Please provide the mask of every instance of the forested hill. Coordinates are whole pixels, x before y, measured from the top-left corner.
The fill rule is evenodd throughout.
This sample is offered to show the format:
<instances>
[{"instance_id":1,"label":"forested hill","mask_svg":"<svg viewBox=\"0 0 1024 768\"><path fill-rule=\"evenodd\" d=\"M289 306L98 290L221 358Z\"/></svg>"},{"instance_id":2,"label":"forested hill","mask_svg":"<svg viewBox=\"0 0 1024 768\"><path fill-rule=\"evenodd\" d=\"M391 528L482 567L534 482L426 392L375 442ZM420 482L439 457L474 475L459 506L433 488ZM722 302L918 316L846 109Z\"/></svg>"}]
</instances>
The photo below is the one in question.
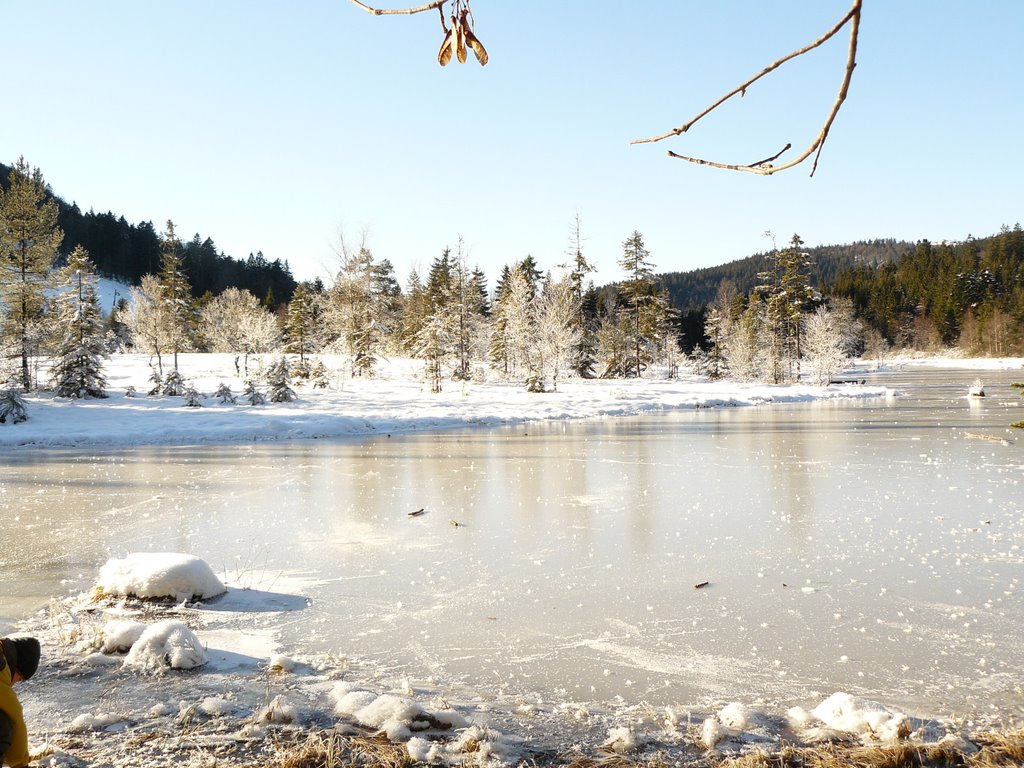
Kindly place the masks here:
<instances>
[{"instance_id":1,"label":"forested hill","mask_svg":"<svg viewBox=\"0 0 1024 768\"><path fill-rule=\"evenodd\" d=\"M64 257L79 244L84 247L101 275L136 285L144 274L155 274L160 270L159 230L149 221L132 224L114 213L82 212L76 204L67 202L55 194L54 198L59 210L58 222L65 235L60 252ZM232 286L250 291L272 309L289 302L297 284L286 261L279 259L269 260L261 253L251 254L245 259L236 259L219 252L211 238L198 235L183 242L184 267L189 278L193 295L199 297L207 293L215 295ZM5 190L9 188L10 166L0 163L0 184Z\"/></svg>"},{"instance_id":2,"label":"forested hill","mask_svg":"<svg viewBox=\"0 0 1024 768\"><path fill-rule=\"evenodd\" d=\"M713 301L719 286L723 281L732 281L740 294L747 294L759 283L758 274L768 269L767 254L761 253L718 266L686 272L671 272L658 275L659 283L668 291L671 304L682 311L699 310ZM818 288L833 284L839 274L859 266L876 266L897 261L904 256L913 253L916 244L892 239L880 239L843 245L818 246L804 249L811 257L810 283Z\"/></svg>"}]
</instances>

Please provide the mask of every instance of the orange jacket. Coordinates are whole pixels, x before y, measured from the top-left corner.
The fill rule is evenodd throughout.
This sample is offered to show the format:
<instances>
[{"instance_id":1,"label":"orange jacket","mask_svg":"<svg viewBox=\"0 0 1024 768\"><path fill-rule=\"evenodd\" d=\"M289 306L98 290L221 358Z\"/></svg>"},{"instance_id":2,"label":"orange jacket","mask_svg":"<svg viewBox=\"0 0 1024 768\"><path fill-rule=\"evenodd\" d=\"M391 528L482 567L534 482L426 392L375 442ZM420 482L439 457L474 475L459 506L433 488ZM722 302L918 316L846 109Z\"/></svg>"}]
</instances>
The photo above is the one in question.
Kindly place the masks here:
<instances>
[{"instance_id":1,"label":"orange jacket","mask_svg":"<svg viewBox=\"0 0 1024 768\"><path fill-rule=\"evenodd\" d=\"M3 764L16 768L21 768L29 763L29 759L27 730L21 704L13 689L12 680L12 673L1 652L0 654L0 709L7 715L11 722L12 736L11 744L7 751L2 757Z\"/></svg>"}]
</instances>

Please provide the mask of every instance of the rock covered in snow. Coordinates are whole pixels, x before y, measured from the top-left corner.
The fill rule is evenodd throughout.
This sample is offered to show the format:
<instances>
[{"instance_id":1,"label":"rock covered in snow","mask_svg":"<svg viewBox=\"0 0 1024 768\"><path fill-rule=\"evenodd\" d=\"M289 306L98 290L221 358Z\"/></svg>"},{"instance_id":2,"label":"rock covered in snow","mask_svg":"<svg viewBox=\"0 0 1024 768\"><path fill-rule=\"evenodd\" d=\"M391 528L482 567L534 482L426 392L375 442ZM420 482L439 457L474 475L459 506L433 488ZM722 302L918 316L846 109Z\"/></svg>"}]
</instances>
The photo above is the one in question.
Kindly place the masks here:
<instances>
[{"instance_id":1,"label":"rock covered in snow","mask_svg":"<svg viewBox=\"0 0 1024 768\"><path fill-rule=\"evenodd\" d=\"M208 599L224 593L225 587L206 562L195 556L177 553L130 553L123 559L111 558L100 570L98 586L106 594L116 596L131 596L141 598L172 598L179 601L195 599Z\"/></svg>"},{"instance_id":2,"label":"rock covered in snow","mask_svg":"<svg viewBox=\"0 0 1024 768\"><path fill-rule=\"evenodd\" d=\"M124 661L125 666L138 668L150 672L164 671L168 668L177 669L192 669L204 665L207 661L206 651L196 634L183 622L172 620L165 620L149 626L132 646Z\"/></svg>"}]
</instances>

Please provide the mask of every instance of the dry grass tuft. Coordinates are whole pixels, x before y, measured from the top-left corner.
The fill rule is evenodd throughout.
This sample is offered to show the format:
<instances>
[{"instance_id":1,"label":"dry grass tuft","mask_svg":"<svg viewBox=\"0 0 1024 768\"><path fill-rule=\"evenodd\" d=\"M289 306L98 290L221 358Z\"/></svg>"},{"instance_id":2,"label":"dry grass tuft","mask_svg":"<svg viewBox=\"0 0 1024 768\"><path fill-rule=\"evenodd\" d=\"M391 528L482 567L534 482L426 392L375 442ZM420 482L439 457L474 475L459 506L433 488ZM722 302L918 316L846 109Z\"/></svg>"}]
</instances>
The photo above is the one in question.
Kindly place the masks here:
<instances>
[{"instance_id":1,"label":"dry grass tuft","mask_svg":"<svg viewBox=\"0 0 1024 768\"><path fill-rule=\"evenodd\" d=\"M274 768L340 768L344 766L372 766L376 768L406 768L414 764L405 745L392 742L382 735L364 736L344 736L332 731L312 733L305 741L282 748L273 763Z\"/></svg>"},{"instance_id":2,"label":"dry grass tuft","mask_svg":"<svg viewBox=\"0 0 1024 768\"><path fill-rule=\"evenodd\" d=\"M991 732L974 735L974 740L981 748L979 752L969 757L968 764L973 768L986 768L1000 766L1019 766L1024 765L1024 729L1006 732Z\"/></svg>"}]
</instances>

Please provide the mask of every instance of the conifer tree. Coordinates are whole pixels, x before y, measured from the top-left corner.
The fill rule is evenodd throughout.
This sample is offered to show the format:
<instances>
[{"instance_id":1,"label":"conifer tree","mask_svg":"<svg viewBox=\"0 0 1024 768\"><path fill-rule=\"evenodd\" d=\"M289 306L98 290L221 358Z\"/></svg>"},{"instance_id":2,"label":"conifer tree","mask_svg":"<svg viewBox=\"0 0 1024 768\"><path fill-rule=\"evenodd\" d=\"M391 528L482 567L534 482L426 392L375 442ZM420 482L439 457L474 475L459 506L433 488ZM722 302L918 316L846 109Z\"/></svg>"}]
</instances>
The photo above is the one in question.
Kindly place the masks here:
<instances>
[{"instance_id":1,"label":"conifer tree","mask_svg":"<svg viewBox=\"0 0 1024 768\"><path fill-rule=\"evenodd\" d=\"M589 290L584 287L587 276L597 270L584 257L582 249L581 216L577 213L575 220L570 252L570 283L576 303L572 323L576 330L577 339L572 349L571 368L580 378L592 378L595 374L597 343L596 319L592 300L593 287L591 282Z\"/></svg>"},{"instance_id":2,"label":"conifer tree","mask_svg":"<svg viewBox=\"0 0 1024 768\"><path fill-rule=\"evenodd\" d=\"M296 394L290 385L290 379L287 361L283 356L271 366L267 374L269 390L269 400L275 403L290 402L296 400Z\"/></svg>"},{"instance_id":3,"label":"conifer tree","mask_svg":"<svg viewBox=\"0 0 1024 768\"><path fill-rule=\"evenodd\" d=\"M780 383L788 379L798 378L802 336L801 317L813 298L813 291L809 283L810 256L802 250L803 241L794 233L789 247L781 251L775 249L769 257L769 269L759 275L762 282L756 290L763 298L765 307L764 326L766 351L769 357L768 379L773 383Z\"/></svg>"},{"instance_id":4,"label":"conifer tree","mask_svg":"<svg viewBox=\"0 0 1024 768\"><path fill-rule=\"evenodd\" d=\"M383 297L380 291L379 270L369 249L364 246L352 250L343 242L341 252L342 264L328 297L328 317L343 352L351 358L352 376L373 376L383 337L382 309Z\"/></svg>"},{"instance_id":5,"label":"conifer tree","mask_svg":"<svg viewBox=\"0 0 1024 768\"><path fill-rule=\"evenodd\" d=\"M170 351L173 355L173 370L178 371L178 354L189 349L192 336L194 312L190 285L184 270L180 241L176 235L173 221L168 220L161 244L160 298L164 306L163 320L166 324L166 336Z\"/></svg>"},{"instance_id":6,"label":"conifer tree","mask_svg":"<svg viewBox=\"0 0 1024 768\"><path fill-rule=\"evenodd\" d=\"M29 360L33 353L32 325L43 311L49 284L48 275L64 236L57 222L58 212L56 203L52 200L39 169L33 169L20 157L9 175L9 190L0 189L0 303L6 310L0 332L14 336L20 348L21 368L21 386L26 392L32 388Z\"/></svg>"},{"instance_id":7,"label":"conifer tree","mask_svg":"<svg viewBox=\"0 0 1024 768\"><path fill-rule=\"evenodd\" d=\"M298 354L300 361L304 361L306 355L314 350L314 336L313 323L315 314L313 297L308 283L300 283L296 288L288 307L285 329L285 337L286 341L284 349L287 353Z\"/></svg>"},{"instance_id":8,"label":"conifer tree","mask_svg":"<svg viewBox=\"0 0 1024 768\"><path fill-rule=\"evenodd\" d=\"M620 312L624 320L623 329L628 335L628 341L631 352L628 374L639 377L650 360L648 348L653 321L657 314L655 282L650 253L645 247L642 234L637 230L623 244L623 255L619 263L627 276L620 284Z\"/></svg>"},{"instance_id":9,"label":"conifer tree","mask_svg":"<svg viewBox=\"0 0 1024 768\"><path fill-rule=\"evenodd\" d=\"M260 405L264 405L266 401L264 394L258 388L254 380L249 379L245 383L245 389L242 397L252 406Z\"/></svg>"},{"instance_id":10,"label":"conifer tree","mask_svg":"<svg viewBox=\"0 0 1024 768\"><path fill-rule=\"evenodd\" d=\"M105 343L104 325L96 292L96 278L93 265L87 252L79 245L70 254L67 266L62 271L62 276L66 282L55 298L57 322L61 335L57 347L57 360L52 370L56 385L56 392L59 396L77 398L106 398L106 381L103 371L103 361L108 355Z\"/></svg>"},{"instance_id":11,"label":"conifer tree","mask_svg":"<svg viewBox=\"0 0 1024 768\"><path fill-rule=\"evenodd\" d=\"M28 417L28 412L27 405L23 397L17 390L8 388L0 390L0 424L4 424L9 421L14 424L26 421Z\"/></svg>"}]
</instances>

